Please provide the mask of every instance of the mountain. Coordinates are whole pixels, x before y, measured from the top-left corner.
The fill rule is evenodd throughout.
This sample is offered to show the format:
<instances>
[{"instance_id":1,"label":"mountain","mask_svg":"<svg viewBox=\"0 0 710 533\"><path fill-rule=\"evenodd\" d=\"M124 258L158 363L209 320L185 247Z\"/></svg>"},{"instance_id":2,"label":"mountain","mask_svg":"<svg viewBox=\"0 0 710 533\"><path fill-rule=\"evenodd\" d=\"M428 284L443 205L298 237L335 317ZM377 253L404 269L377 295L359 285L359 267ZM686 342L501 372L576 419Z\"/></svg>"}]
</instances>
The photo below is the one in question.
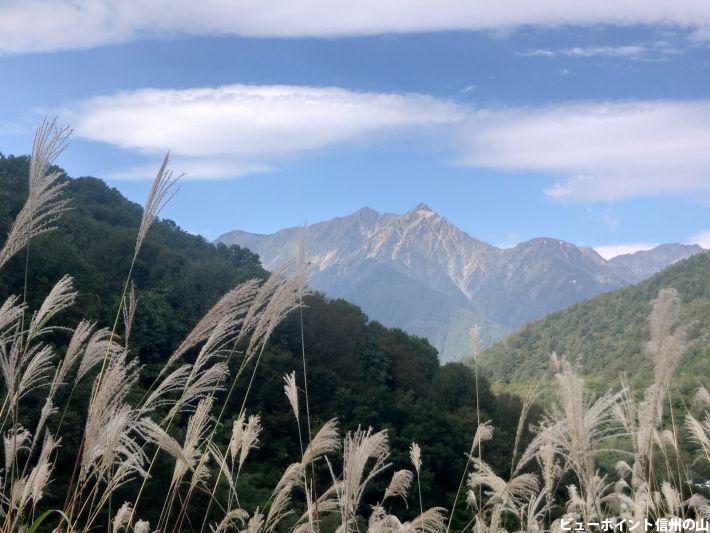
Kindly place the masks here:
<instances>
[{"instance_id":1,"label":"mountain","mask_svg":"<svg viewBox=\"0 0 710 533\"><path fill-rule=\"evenodd\" d=\"M702 252L703 248L696 244L692 245L678 244L661 244L650 250L640 251L630 254L620 255L610 259L609 263L626 269L638 278L639 281L649 277L655 273L676 262L696 254Z\"/></svg>"},{"instance_id":2,"label":"mountain","mask_svg":"<svg viewBox=\"0 0 710 533\"><path fill-rule=\"evenodd\" d=\"M268 235L250 233L238 230L221 235L216 242L241 245L259 254L266 268L272 268L297 254L302 242L306 244L308 257L316 267L315 286L330 296L344 298L357 304L370 316L388 326L397 327L429 339L439 350L443 360L454 360L471 353L468 330L478 328L481 345L487 346L523 324L587 298L637 282L648 269L655 272L696 250L683 245L673 245L639 260L608 262L593 250L550 238L537 238L507 249L499 248L472 237L422 203L403 215L381 214L366 207L350 215L314 224L305 228L290 228Z\"/></svg>"},{"instance_id":3,"label":"mountain","mask_svg":"<svg viewBox=\"0 0 710 533\"><path fill-rule=\"evenodd\" d=\"M618 383L619 376L626 373L637 390L643 390L651 378L651 363L643 354L643 347L649 337L647 317L653 300L661 289L671 287L677 290L682 302L681 322L686 325L691 344L677 372L679 382L687 392L696 389L699 383L710 375L710 252L705 252L681 261L640 283L588 300L529 324L479 355L479 363L493 381L520 387L545 373L549 356L553 351L578 362L589 383L599 389L606 389L613 383Z\"/></svg>"}]
</instances>

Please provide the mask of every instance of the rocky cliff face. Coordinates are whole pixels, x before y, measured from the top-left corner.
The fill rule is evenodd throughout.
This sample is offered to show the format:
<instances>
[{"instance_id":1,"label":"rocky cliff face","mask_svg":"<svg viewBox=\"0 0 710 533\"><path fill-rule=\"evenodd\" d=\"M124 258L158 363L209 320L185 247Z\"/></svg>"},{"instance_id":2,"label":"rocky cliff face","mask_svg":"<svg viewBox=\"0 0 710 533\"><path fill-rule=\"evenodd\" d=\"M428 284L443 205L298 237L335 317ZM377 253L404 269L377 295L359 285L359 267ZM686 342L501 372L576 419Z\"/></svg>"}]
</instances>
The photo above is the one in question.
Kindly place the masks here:
<instances>
[{"instance_id":1,"label":"rocky cliff face","mask_svg":"<svg viewBox=\"0 0 710 533\"><path fill-rule=\"evenodd\" d=\"M524 323L582 300L638 281L689 255L703 250L699 247L680 245L663 245L653 250L606 261L593 250L550 238L537 238L508 249L497 248L465 233L422 203L403 215L384 214L365 208L349 215L301 228L289 228L270 235L259 235L236 230L220 236L218 242L244 246L258 253L268 270L296 255L303 241L309 258L316 267L314 286L332 297L342 297L360 306L371 318L428 338L439 349L442 360L452 360L471 354L468 331L477 327L484 347Z\"/></svg>"}]
</instances>

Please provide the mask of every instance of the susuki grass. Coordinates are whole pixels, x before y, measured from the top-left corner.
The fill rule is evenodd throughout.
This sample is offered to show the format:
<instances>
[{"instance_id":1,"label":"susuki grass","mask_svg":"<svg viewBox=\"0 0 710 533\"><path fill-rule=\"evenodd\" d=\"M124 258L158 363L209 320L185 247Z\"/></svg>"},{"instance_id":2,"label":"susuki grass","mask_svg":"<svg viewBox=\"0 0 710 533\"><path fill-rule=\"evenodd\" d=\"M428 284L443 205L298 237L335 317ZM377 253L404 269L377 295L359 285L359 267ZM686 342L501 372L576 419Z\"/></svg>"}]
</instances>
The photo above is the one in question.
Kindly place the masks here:
<instances>
[{"instance_id":1,"label":"susuki grass","mask_svg":"<svg viewBox=\"0 0 710 533\"><path fill-rule=\"evenodd\" d=\"M256 509L246 510L240 503L240 480L261 437L262 417L245 409L265 347L278 323L301 304L310 272L301 253L262 282L249 280L232 289L209 310L172 354L165 354L163 365L148 391L135 397L143 369L130 350L130 335L139 301L135 295L129 270L112 327L107 329L85 318L69 330L54 325L58 315L72 306L77 295L70 276L61 277L36 311L28 309L23 295L9 295L0 306L0 367L3 399L0 409L3 454L0 505L2 531L30 531L40 526L59 531L176 531L184 529L219 532L233 531L439 532L449 529L445 508L427 508L420 489L427 455L413 442L409 451L413 469L392 470L388 432L365 427L340 435L336 418L312 430L306 382L300 384L294 372L284 376L284 408L293 412L301 453L285 470L268 498ZM682 448L693 448L692 462L710 460L710 394L701 386L695 404L682 413L674 412L670 398L672 377L688 345L679 317L681 302L673 289L660 291L649 320L652 335L645 350L655 366L654 380L639 395L622 381L616 389L594 399L586 396L583 380L565 359L552 356L551 367L556 379L557 399L534 429L535 436L526 448L518 450L534 395L526 400L517 427L509 472L497 472L485 461L485 445L496 429L478 417L471 444L460 490L466 495L455 515L468 521L463 531L561 531L563 521L598 522L604 519L710 518L710 504L693 484ZM66 146L68 131L46 121L38 130L32 154L28 197L0 251L0 266L28 247L32 238L48 230L69 204L51 164ZM81 444L62 508L44 508L44 493L53 479L57 448L62 445L63 415L74 389L83 382L91 382ZM150 227L174 192L177 180L168 169L166 156L154 183L136 236L134 263ZM140 518L148 480L161 457L173 466L169 484L161 489L162 508L156 525ZM407 522L390 513L393 499L406 500L414 490L416 515ZM28 395L41 396L42 409L32 418L25 404ZM234 420L226 443L216 437L226 414ZM372 498L373 480L390 480L380 498ZM616 460L616 474L601 471L600 458ZM242 405L238 413L225 413L225 395ZM205 510L191 508L196 494L209 496ZM65 334L67 348L59 351L51 340ZM240 376L247 388L236 390ZM226 498L216 498L226 486ZM306 349L302 366L306 378Z\"/></svg>"}]
</instances>

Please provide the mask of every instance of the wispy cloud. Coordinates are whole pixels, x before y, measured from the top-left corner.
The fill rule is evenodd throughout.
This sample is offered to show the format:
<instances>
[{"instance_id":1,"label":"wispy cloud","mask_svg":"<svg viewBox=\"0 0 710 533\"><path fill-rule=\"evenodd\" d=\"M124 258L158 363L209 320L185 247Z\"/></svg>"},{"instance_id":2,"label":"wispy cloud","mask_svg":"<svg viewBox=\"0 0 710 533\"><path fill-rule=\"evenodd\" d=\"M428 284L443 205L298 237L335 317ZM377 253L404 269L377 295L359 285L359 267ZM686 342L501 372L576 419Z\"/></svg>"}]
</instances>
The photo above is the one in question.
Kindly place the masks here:
<instances>
[{"instance_id":1,"label":"wispy cloud","mask_svg":"<svg viewBox=\"0 0 710 533\"><path fill-rule=\"evenodd\" d=\"M73 124L78 137L148 154L159 154L170 148L178 158L174 163L184 162L192 178L220 178L267 170L277 157L304 152L347 141L372 137L378 134L430 127L458 122L464 118L463 109L453 104L422 95L358 93L336 88L319 88L303 86L266 86L230 85L221 87L180 90L148 89L92 98L65 110L66 117ZM114 179L137 179L148 170L141 167L115 173Z\"/></svg>"},{"instance_id":2,"label":"wispy cloud","mask_svg":"<svg viewBox=\"0 0 710 533\"><path fill-rule=\"evenodd\" d=\"M183 180L222 180L274 171L275 167L264 164L250 164L235 158L225 158L221 159L211 158L193 158L172 155L171 165L184 174ZM152 163L125 168L121 168L103 175L104 179L111 181L138 181L154 179L156 170L161 162L157 157Z\"/></svg>"},{"instance_id":3,"label":"wispy cloud","mask_svg":"<svg viewBox=\"0 0 710 533\"><path fill-rule=\"evenodd\" d=\"M619 244L595 247L594 250L605 259L608 260L620 255L631 254L640 251L650 250L658 244L642 243L626 243L624 244Z\"/></svg>"},{"instance_id":4,"label":"wispy cloud","mask_svg":"<svg viewBox=\"0 0 710 533\"><path fill-rule=\"evenodd\" d=\"M560 181L545 191L550 198L562 201L613 201L626 198L695 193L710 195L710 101L687 101L601 102L557 105L538 108L519 108L477 112L468 122L461 164L512 171L533 171L559 177Z\"/></svg>"},{"instance_id":5,"label":"wispy cloud","mask_svg":"<svg viewBox=\"0 0 710 533\"><path fill-rule=\"evenodd\" d=\"M667 59L679 53L679 49L664 40L651 43L614 46L605 45L599 46L574 47L557 49L535 49L515 53L521 57L535 57L550 58L559 57L584 59L589 58L608 58L641 61L655 61Z\"/></svg>"},{"instance_id":6,"label":"wispy cloud","mask_svg":"<svg viewBox=\"0 0 710 533\"><path fill-rule=\"evenodd\" d=\"M179 90L145 89L92 98L66 109L66 121L73 124L78 137L157 157L170 147L193 179L220 179L269 170L293 156L345 142L372 142L385 136L426 136L450 144L456 163L467 166L546 175L558 182L544 190L548 197L560 201L585 202L611 202L625 198L693 194L696 199L710 194L710 100L571 103L538 107L480 109L419 94L360 93L342 89L301 86L267 86L233 85L220 87ZM142 167L116 171L114 179L139 179L148 169Z\"/></svg>"},{"instance_id":7,"label":"wispy cloud","mask_svg":"<svg viewBox=\"0 0 710 533\"><path fill-rule=\"evenodd\" d=\"M0 4L0 53L19 53L88 48L146 38L180 35L235 35L251 37L329 37L454 30L486 30L503 31L523 25L548 26L607 24L620 25L663 25L696 29L710 26L710 3L696 0L653 0L637 1L597 0L593 2L502 0L495 2L473 2L469 0L414 0L404 3L398 0L313 0L298 2L291 0L265 0L258 2L247 0L207 0L200 2L188 0L6 0Z\"/></svg>"}]
</instances>

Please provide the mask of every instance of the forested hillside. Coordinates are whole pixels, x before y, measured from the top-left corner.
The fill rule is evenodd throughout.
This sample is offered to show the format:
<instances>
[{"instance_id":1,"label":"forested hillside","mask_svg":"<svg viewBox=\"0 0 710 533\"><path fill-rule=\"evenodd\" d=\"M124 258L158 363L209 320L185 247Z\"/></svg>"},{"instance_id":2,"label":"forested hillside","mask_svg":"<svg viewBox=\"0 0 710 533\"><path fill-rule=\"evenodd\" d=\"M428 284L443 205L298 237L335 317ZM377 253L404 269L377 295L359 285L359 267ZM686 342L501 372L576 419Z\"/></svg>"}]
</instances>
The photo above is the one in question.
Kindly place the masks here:
<instances>
[{"instance_id":1,"label":"forested hillside","mask_svg":"<svg viewBox=\"0 0 710 533\"><path fill-rule=\"evenodd\" d=\"M514 334L482 353L480 357L481 364L492 380L505 384L522 385L546 373L549 354L555 352L577 362L588 383L601 389L618 385L620 375L626 374L640 391L652 379L652 362L642 352L649 338L648 315L651 308L651 302L662 288L673 287L679 292L683 306L681 321L687 329L691 344L678 370L675 382L688 394L696 389L698 384L710 375L710 253L703 253L681 261L641 283L585 301L526 326Z\"/></svg>"},{"instance_id":2,"label":"forested hillside","mask_svg":"<svg viewBox=\"0 0 710 533\"><path fill-rule=\"evenodd\" d=\"M474 428L476 388L473 373L461 363L440 366L435 349L424 339L417 338L368 320L358 308L342 300L328 300L317 293L307 298L303 318L311 412L316 426L337 415L342 432L362 426L389 430L395 468L407 463L406 450L414 439L423 449L422 492L427 505L449 505L457 488ZM130 349L148 369L158 367L202 315L225 292L246 278L266 276L255 254L236 246L213 245L201 237L186 233L169 220L158 222L150 230L133 272L138 302ZM142 210L96 178L70 179L65 192L73 208L62 216L57 230L33 240L29 248L28 276L28 303L34 309L63 274L73 275L79 293L77 306L61 319L74 324L83 316L110 327L130 262ZM283 392L283 375L294 370L302 383L300 316L288 316L274 334L257 372L247 406L248 413L261 413L264 430L252 462L240 478L242 505L248 509L264 502L292 457L299 456L296 428ZM482 420L492 419L498 428L485 453L501 472L510 467L507 452L511 447L520 406L513 397L492 395L487 384L481 379L479 394L483 407ZM56 502L71 473L82 432L88 384L77 388L63 422L68 437L60 443L56 480L44 493L49 503ZM22 157L0 157L0 233L4 238L27 193L28 158ZM0 271L0 300L23 292L26 258L22 252ZM168 483L172 466L154 471L140 515L154 521L161 504L152 505L151 498L161 498L161 487ZM225 440L243 397L235 394L227 408L228 416L219 431ZM196 498L195 508L204 509L204 499ZM247 377L243 377L236 390L245 390ZM402 515L416 514L419 509L404 509ZM69 340L57 331L58 344Z\"/></svg>"}]
</instances>

